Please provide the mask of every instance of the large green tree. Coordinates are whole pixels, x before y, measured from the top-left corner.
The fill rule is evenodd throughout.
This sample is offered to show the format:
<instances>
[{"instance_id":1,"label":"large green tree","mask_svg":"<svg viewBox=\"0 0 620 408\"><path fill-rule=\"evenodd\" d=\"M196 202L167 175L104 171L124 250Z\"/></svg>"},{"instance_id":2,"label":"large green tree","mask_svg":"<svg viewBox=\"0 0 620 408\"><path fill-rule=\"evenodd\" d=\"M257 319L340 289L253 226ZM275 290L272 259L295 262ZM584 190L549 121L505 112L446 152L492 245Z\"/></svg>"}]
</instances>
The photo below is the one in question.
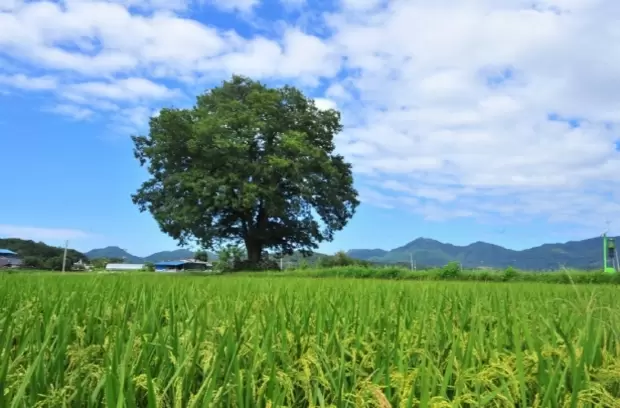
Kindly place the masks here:
<instances>
[{"instance_id":1,"label":"large green tree","mask_svg":"<svg viewBox=\"0 0 620 408\"><path fill-rule=\"evenodd\" d=\"M351 167L342 156L334 153L334 135L341 131L340 114L335 110L319 110L311 99L294 87L271 88L245 77L233 76L231 80L198 96L196 105L190 109L163 109L157 117L151 118L149 136L133 136L135 156L151 175L132 198L141 210L152 214L162 230L184 245L193 241L205 248L211 248L224 242L237 242L245 245L249 261L258 264L265 250L270 249L282 254L289 254L295 251L310 253L320 242L332 240L335 231L341 230L353 215L359 202L354 188Z\"/></svg>"}]
</instances>

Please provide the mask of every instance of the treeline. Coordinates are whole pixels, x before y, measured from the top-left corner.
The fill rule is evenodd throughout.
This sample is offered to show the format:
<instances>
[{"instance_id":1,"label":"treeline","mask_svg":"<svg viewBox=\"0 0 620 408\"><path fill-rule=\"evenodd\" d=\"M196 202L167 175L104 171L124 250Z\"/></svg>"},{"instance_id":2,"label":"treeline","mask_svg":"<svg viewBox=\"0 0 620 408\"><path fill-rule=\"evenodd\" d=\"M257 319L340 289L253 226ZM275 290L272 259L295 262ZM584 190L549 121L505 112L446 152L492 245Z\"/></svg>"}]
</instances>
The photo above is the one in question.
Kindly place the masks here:
<instances>
[{"instance_id":1,"label":"treeline","mask_svg":"<svg viewBox=\"0 0 620 408\"><path fill-rule=\"evenodd\" d=\"M620 273L605 273L601 270L591 271L569 269L565 270L541 273L520 270L510 267L503 269L461 269L458 262L450 262L447 266L415 271L406 268L389 266L383 267L365 267L349 266L329 268L290 269L284 272L269 272L274 276L287 276L321 278L337 278L376 279L431 281L445 281L496 282L526 282L568 284L613 284L620 285Z\"/></svg>"},{"instance_id":2,"label":"treeline","mask_svg":"<svg viewBox=\"0 0 620 408\"><path fill-rule=\"evenodd\" d=\"M0 248L5 248L17 253L22 260L23 266L27 268L39 269L62 270L63 256L64 248L50 246L44 243L13 238L7 239L0 239ZM73 268L73 265L81 261L86 263L87 259L85 255L78 251L73 249L68 249L65 268L68 270Z\"/></svg>"},{"instance_id":3,"label":"treeline","mask_svg":"<svg viewBox=\"0 0 620 408\"><path fill-rule=\"evenodd\" d=\"M308 257L303 257L299 252L291 256L287 256L281 259L276 255L270 254L266 252L262 254L260 262L256 263L249 262L245 252L241 247L233 245L229 245L220 249L217 253L216 259L212 262L215 270L222 272L261 271L270 271L284 269L330 268L344 266L370 267L374 265L371 262L352 258L343 251L340 251L333 255L315 254Z\"/></svg>"}]
</instances>

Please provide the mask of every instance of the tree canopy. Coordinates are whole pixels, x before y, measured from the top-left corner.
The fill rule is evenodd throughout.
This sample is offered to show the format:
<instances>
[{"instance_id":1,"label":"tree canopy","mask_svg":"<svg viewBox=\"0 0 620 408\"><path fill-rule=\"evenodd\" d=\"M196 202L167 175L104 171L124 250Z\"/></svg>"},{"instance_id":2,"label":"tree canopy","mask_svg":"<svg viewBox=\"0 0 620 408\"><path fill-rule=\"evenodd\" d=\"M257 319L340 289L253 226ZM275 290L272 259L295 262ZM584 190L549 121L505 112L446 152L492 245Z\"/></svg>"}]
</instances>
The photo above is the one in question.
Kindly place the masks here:
<instances>
[{"instance_id":1,"label":"tree canopy","mask_svg":"<svg viewBox=\"0 0 620 408\"><path fill-rule=\"evenodd\" d=\"M285 255L297 250L310 254L320 242L332 240L335 232L342 229L353 215L359 203L353 184L351 165L340 155L334 153L334 136L342 130L339 111L318 109L313 100L294 87L271 88L245 77L235 76L230 80L198 96L196 105L189 109L164 109L150 120L150 130L148 136L132 136L135 157L148 169L150 177L131 198L140 209L151 213L163 231L184 245L192 241L204 248L211 248L227 241L245 244L249 261L258 264L267 248Z\"/></svg>"}]
</instances>

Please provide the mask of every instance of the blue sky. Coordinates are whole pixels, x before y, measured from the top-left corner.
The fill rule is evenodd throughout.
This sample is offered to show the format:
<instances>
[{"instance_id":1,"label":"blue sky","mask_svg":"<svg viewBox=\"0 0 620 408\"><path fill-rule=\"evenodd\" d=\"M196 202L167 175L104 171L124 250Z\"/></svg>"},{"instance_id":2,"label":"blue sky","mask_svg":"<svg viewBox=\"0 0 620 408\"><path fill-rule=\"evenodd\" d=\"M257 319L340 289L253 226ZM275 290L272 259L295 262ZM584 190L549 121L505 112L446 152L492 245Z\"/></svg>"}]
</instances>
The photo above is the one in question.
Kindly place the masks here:
<instances>
[{"instance_id":1,"label":"blue sky","mask_svg":"<svg viewBox=\"0 0 620 408\"><path fill-rule=\"evenodd\" d=\"M610 29L619 16L619 6L611 1L540 1L534 4L494 0L425 2L412 1L344 0L333 2L305 0L214 0L197 3L183 0L43 1L0 0L0 143L2 151L3 198L0 202L0 234L60 244L67 238L80 251L115 244L139 256L175 247L175 243L160 231L149 214L140 214L129 197L148 176L133 157L130 135L147 132L147 119L165 106L190 107L196 94L239 72L274 85L289 83L300 87L322 107L340 109L346 129L336 137L337 149L353 163L362 205L349 225L320 250L329 252L354 248L394 248L420 236L464 245L480 240L517 248L600 235L609 219L612 233L617 229L620 162L616 148L620 115L620 55L618 31Z\"/></svg>"}]
</instances>

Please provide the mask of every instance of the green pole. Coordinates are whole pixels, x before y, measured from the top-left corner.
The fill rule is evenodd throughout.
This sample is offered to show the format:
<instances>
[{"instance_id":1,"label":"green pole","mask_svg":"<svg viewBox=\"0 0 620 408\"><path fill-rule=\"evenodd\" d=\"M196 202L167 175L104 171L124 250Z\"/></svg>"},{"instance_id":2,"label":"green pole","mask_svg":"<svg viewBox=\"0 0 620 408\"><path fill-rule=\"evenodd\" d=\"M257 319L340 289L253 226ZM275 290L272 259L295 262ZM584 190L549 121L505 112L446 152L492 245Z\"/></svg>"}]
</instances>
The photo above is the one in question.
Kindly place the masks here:
<instances>
[{"instance_id":1,"label":"green pole","mask_svg":"<svg viewBox=\"0 0 620 408\"><path fill-rule=\"evenodd\" d=\"M603 234L603 269L606 273L607 271L607 239L606 234Z\"/></svg>"},{"instance_id":2,"label":"green pole","mask_svg":"<svg viewBox=\"0 0 620 408\"><path fill-rule=\"evenodd\" d=\"M617 272L615 268L615 266L609 267L608 264L608 253L609 249L610 239L607 238L606 234L603 234L603 268L604 266L603 272L612 274ZM611 241L615 243L615 242L612 238Z\"/></svg>"}]
</instances>

